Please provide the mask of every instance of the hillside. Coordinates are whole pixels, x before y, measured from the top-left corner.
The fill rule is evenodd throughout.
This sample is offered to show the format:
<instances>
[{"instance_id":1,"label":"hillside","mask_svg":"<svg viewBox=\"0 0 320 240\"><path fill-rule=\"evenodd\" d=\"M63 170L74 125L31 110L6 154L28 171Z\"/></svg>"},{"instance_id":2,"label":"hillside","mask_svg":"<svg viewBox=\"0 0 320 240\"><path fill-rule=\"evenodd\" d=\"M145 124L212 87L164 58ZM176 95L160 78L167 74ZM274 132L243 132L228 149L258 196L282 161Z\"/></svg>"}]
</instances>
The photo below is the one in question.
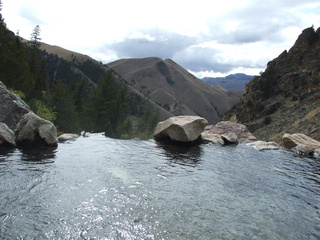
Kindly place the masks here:
<instances>
[{"instance_id":1,"label":"hillside","mask_svg":"<svg viewBox=\"0 0 320 240\"><path fill-rule=\"evenodd\" d=\"M204 117L211 123L215 123L219 121L221 115L232 107L238 100L238 95L228 91L218 86L209 86L191 74L176 63L169 59L164 60L156 57L136 59L123 59L107 64L107 67L112 68L115 72L123 77L135 90L173 115L198 115Z\"/></svg>"},{"instance_id":2,"label":"hillside","mask_svg":"<svg viewBox=\"0 0 320 240\"><path fill-rule=\"evenodd\" d=\"M238 101L243 92L233 91L228 91L218 86L209 86L191 74L176 63L169 59L165 60L155 57L136 59L123 59L104 65L88 56L55 46L42 43L41 48L50 54L50 59L54 56L58 57L61 61L56 60L50 63L52 68L50 76L54 77L58 75L63 78L61 71L58 71L62 65L63 72L68 72L69 78L73 78L70 70L75 74L88 78L90 82L97 83L102 73L111 69L117 75L119 83L128 85L128 94L131 105L131 115L138 117L146 107L151 106L153 110L159 113L159 120L161 121L176 115L198 115L204 117L211 123L215 123L219 121L222 114L228 110ZM71 66L65 66L65 62L69 62ZM92 73L96 73L95 77Z\"/></svg>"},{"instance_id":3,"label":"hillside","mask_svg":"<svg viewBox=\"0 0 320 240\"><path fill-rule=\"evenodd\" d=\"M294 45L289 51L285 51L275 59L269 62L266 71L248 83L246 87L246 93L239 104L223 116L223 120L231 120L247 125L253 134L260 139L271 140L279 142L284 133L304 133L319 141L320 139L320 39L320 28L316 31L312 28L306 28L301 34L296 41Z\"/></svg>"},{"instance_id":4,"label":"hillside","mask_svg":"<svg viewBox=\"0 0 320 240\"><path fill-rule=\"evenodd\" d=\"M241 73L237 73L235 74L231 74L227 76L223 77L205 77L201 79L201 80L210 85L218 85L230 91L234 91L245 90L245 87L248 82L253 79L254 76L248 75Z\"/></svg>"}]
</instances>

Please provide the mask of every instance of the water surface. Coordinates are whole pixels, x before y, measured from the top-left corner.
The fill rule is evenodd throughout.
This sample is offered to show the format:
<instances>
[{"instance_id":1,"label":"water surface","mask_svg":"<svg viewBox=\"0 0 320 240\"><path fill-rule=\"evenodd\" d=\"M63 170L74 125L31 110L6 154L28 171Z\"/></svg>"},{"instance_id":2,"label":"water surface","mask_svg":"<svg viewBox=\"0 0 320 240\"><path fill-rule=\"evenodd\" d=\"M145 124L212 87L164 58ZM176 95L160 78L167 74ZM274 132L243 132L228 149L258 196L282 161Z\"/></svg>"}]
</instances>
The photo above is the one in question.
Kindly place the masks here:
<instances>
[{"instance_id":1,"label":"water surface","mask_svg":"<svg viewBox=\"0 0 320 240\"><path fill-rule=\"evenodd\" d=\"M320 239L320 161L315 159L297 157L292 153L281 150L260 152L250 147L242 145L227 147L208 145L193 146L188 148L159 145L153 141L127 140L117 140L98 135L94 135L87 138L82 138L59 145L57 149L15 149L4 151L0 155L0 239Z\"/></svg>"}]
</instances>

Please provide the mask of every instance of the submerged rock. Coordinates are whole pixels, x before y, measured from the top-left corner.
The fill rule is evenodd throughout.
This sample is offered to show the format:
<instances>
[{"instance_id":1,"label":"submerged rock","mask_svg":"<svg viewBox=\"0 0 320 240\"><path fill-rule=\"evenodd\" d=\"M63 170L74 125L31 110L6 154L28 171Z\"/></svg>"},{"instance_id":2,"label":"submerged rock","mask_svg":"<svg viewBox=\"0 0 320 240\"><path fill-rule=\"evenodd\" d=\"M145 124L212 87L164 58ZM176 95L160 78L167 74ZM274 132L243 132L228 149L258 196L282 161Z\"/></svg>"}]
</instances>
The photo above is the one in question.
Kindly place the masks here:
<instances>
[{"instance_id":1,"label":"submerged rock","mask_svg":"<svg viewBox=\"0 0 320 240\"><path fill-rule=\"evenodd\" d=\"M320 149L320 142L317 141L301 133L291 134L287 133L283 135L282 140L282 146L286 148L295 150L300 153L308 155L313 153L314 152L318 149Z\"/></svg>"},{"instance_id":2,"label":"submerged rock","mask_svg":"<svg viewBox=\"0 0 320 240\"><path fill-rule=\"evenodd\" d=\"M197 140L208 123L206 119L198 116L175 116L177 117L172 117L162 122L158 123L155 130L154 135L155 140L160 141L164 141L185 142L183 143L193 142Z\"/></svg>"},{"instance_id":3,"label":"submerged rock","mask_svg":"<svg viewBox=\"0 0 320 240\"><path fill-rule=\"evenodd\" d=\"M280 145L274 142L270 142L262 141L258 140L260 141L256 141L249 143L246 144L260 151L265 150L277 150L281 148Z\"/></svg>"},{"instance_id":4,"label":"submerged rock","mask_svg":"<svg viewBox=\"0 0 320 240\"><path fill-rule=\"evenodd\" d=\"M70 140L74 140L80 136L78 134L66 133L65 133L61 135L58 137L58 140L62 142Z\"/></svg>"},{"instance_id":5,"label":"submerged rock","mask_svg":"<svg viewBox=\"0 0 320 240\"><path fill-rule=\"evenodd\" d=\"M257 138L251 134L247 127L245 125L228 121L221 121L215 125L207 126L201 135L202 139L208 141L215 140L212 142L217 143L222 143L222 146L223 145L235 143L247 143L255 141L257 141ZM219 135L220 137L223 142L219 141Z\"/></svg>"},{"instance_id":6,"label":"submerged rock","mask_svg":"<svg viewBox=\"0 0 320 240\"><path fill-rule=\"evenodd\" d=\"M13 131L4 123L0 122L0 145L3 144L8 144L12 146L16 146L15 136Z\"/></svg>"},{"instance_id":7,"label":"submerged rock","mask_svg":"<svg viewBox=\"0 0 320 240\"><path fill-rule=\"evenodd\" d=\"M43 119L31 112L24 115L20 122L18 124L15 133L18 144L38 145L56 146L58 142L57 135L56 127L49 121Z\"/></svg>"}]
</instances>

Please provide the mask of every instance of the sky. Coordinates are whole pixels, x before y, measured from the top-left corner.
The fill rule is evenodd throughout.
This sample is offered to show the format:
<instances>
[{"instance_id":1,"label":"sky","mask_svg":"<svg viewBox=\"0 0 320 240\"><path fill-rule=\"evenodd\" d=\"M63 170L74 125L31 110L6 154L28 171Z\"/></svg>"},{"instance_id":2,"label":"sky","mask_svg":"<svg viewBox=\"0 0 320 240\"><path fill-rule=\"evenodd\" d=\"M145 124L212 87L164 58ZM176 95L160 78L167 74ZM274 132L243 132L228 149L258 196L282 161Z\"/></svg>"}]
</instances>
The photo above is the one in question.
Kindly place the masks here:
<instances>
[{"instance_id":1,"label":"sky","mask_svg":"<svg viewBox=\"0 0 320 240\"><path fill-rule=\"evenodd\" d=\"M69 50L88 55L96 60L107 63L124 58L158 57L173 60L199 78L223 76L235 73L245 73L249 75L257 75L266 68L268 62L292 47L302 30L312 26L316 29L320 27L320 0L314 0L191 0L97 0L84 1L77 0L2 0L2 16L9 29L24 38L30 39L32 32L36 25L40 26L42 42L62 47Z\"/></svg>"}]
</instances>

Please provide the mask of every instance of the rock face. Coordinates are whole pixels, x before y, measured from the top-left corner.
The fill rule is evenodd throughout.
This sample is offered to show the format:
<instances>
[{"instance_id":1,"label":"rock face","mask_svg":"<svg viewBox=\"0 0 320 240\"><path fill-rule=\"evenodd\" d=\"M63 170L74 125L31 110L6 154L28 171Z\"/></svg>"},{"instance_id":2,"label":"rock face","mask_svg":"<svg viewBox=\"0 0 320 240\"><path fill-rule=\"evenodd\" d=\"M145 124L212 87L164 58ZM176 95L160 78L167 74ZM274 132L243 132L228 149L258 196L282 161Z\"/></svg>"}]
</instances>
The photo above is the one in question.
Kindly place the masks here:
<instances>
[{"instance_id":1,"label":"rock face","mask_svg":"<svg viewBox=\"0 0 320 240\"><path fill-rule=\"evenodd\" d=\"M317 152L320 147L320 142L317 141L305 135L300 133L295 133L297 134L284 134L283 138L282 139L282 146L286 148L293 149L294 149L298 152L309 155L310 154L314 153L312 152Z\"/></svg>"},{"instance_id":2,"label":"rock face","mask_svg":"<svg viewBox=\"0 0 320 240\"><path fill-rule=\"evenodd\" d=\"M312 28L306 28L301 34L296 41L294 45L289 51L285 51L275 59L269 62L265 71L261 75L256 77L246 85L246 93L241 100L233 109L223 116L223 120L232 120L246 125L253 134L258 138L264 140L280 142L284 133L304 133L320 142L320 93L320 66L319 62L320 56L320 28L316 31Z\"/></svg>"},{"instance_id":3,"label":"rock face","mask_svg":"<svg viewBox=\"0 0 320 240\"><path fill-rule=\"evenodd\" d=\"M15 136L12 130L5 124L0 122L0 145L3 144L10 144L12 146L16 146Z\"/></svg>"},{"instance_id":4,"label":"rock face","mask_svg":"<svg viewBox=\"0 0 320 240\"><path fill-rule=\"evenodd\" d=\"M41 118L34 114L35 113L30 112L22 117L21 121L18 124L15 133L18 144L25 145L39 145L56 146L58 142L56 129L54 125L50 122Z\"/></svg>"},{"instance_id":5,"label":"rock face","mask_svg":"<svg viewBox=\"0 0 320 240\"><path fill-rule=\"evenodd\" d=\"M172 117L162 122L158 123L155 130L154 135L155 140L161 141L185 142L183 143L193 142L199 138L201 133L207 125L208 123L206 119L196 116L175 116L177 117Z\"/></svg>"},{"instance_id":6,"label":"rock face","mask_svg":"<svg viewBox=\"0 0 320 240\"><path fill-rule=\"evenodd\" d=\"M257 140L257 138L251 134L247 127L245 125L228 121L222 121L214 125L213 125L206 127L206 128L201 135L202 139L208 141L215 143L219 143L223 145L234 143L247 143L252 142Z\"/></svg>"},{"instance_id":7,"label":"rock face","mask_svg":"<svg viewBox=\"0 0 320 240\"><path fill-rule=\"evenodd\" d=\"M31 112L31 110L27 104L17 95L12 93L11 91L7 90L6 86L0 81L0 122L2 122L6 124L9 128L13 130L15 129L18 122L19 122L23 115L27 113Z\"/></svg>"}]
</instances>

